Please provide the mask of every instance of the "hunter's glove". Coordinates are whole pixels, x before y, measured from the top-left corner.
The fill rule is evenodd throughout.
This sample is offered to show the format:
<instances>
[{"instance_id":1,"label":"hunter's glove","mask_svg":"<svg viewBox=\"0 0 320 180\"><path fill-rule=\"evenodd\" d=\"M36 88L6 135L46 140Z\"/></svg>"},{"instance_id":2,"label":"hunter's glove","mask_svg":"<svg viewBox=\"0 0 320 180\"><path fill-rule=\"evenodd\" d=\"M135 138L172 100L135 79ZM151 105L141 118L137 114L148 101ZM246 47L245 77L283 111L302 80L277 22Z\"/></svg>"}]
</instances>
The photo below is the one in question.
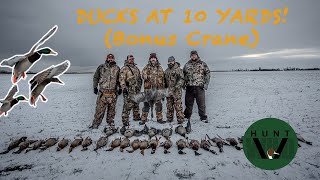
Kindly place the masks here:
<instances>
[{"instance_id":1,"label":"hunter's glove","mask_svg":"<svg viewBox=\"0 0 320 180\"><path fill-rule=\"evenodd\" d=\"M123 94L127 96L128 95L128 91L127 88L124 88L123 90Z\"/></svg>"},{"instance_id":2,"label":"hunter's glove","mask_svg":"<svg viewBox=\"0 0 320 180\"><path fill-rule=\"evenodd\" d=\"M98 88L94 88L94 94L97 95L98 93Z\"/></svg>"},{"instance_id":3,"label":"hunter's glove","mask_svg":"<svg viewBox=\"0 0 320 180\"><path fill-rule=\"evenodd\" d=\"M121 95L122 93L122 89L120 87L117 92L118 95Z\"/></svg>"},{"instance_id":4,"label":"hunter's glove","mask_svg":"<svg viewBox=\"0 0 320 180\"><path fill-rule=\"evenodd\" d=\"M208 84L205 84L204 86L204 90L207 90L208 88Z\"/></svg>"},{"instance_id":5,"label":"hunter's glove","mask_svg":"<svg viewBox=\"0 0 320 180\"><path fill-rule=\"evenodd\" d=\"M208 84L205 84L200 87L204 90L207 90L208 88Z\"/></svg>"}]
</instances>

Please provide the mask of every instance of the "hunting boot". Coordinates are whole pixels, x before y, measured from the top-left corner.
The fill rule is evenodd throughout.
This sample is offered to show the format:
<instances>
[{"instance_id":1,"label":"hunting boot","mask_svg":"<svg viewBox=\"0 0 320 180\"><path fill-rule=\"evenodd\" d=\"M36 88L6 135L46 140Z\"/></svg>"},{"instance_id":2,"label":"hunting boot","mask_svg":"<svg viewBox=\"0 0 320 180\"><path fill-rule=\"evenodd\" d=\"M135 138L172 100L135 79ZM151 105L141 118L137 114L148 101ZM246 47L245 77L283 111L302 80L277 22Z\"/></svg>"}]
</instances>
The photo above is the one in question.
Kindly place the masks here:
<instances>
[{"instance_id":1,"label":"hunting boot","mask_svg":"<svg viewBox=\"0 0 320 180\"><path fill-rule=\"evenodd\" d=\"M184 120L185 119L177 119L178 124L183 124Z\"/></svg>"},{"instance_id":2,"label":"hunting boot","mask_svg":"<svg viewBox=\"0 0 320 180\"><path fill-rule=\"evenodd\" d=\"M173 123L173 118L167 118L167 122L171 123L172 121Z\"/></svg>"},{"instance_id":3,"label":"hunting boot","mask_svg":"<svg viewBox=\"0 0 320 180\"><path fill-rule=\"evenodd\" d=\"M96 123L92 123L92 125L88 127L91 129L98 129L99 125Z\"/></svg>"},{"instance_id":4,"label":"hunting boot","mask_svg":"<svg viewBox=\"0 0 320 180\"><path fill-rule=\"evenodd\" d=\"M167 121L163 121L162 116L162 112L160 111L161 112L156 112L156 114L157 122L161 124L165 124L166 122Z\"/></svg>"},{"instance_id":5,"label":"hunting boot","mask_svg":"<svg viewBox=\"0 0 320 180\"><path fill-rule=\"evenodd\" d=\"M148 112L142 112L141 119L142 120L138 123L141 125L144 125L146 123L148 115Z\"/></svg>"},{"instance_id":6,"label":"hunting boot","mask_svg":"<svg viewBox=\"0 0 320 180\"><path fill-rule=\"evenodd\" d=\"M112 122L107 124L109 125L110 128L115 128L115 124Z\"/></svg>"}]
</instances>

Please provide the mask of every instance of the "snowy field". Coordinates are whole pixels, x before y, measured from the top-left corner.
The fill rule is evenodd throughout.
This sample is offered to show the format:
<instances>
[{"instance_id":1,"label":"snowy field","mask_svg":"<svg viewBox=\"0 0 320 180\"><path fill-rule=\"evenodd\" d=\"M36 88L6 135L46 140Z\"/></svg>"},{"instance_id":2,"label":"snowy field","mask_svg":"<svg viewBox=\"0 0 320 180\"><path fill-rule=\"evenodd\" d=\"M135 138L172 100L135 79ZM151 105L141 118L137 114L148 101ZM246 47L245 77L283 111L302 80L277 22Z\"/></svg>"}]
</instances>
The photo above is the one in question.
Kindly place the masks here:
<instances>
[{"instance_id":1,"label":"snowy field","mask_svg":"<svg viewBox=\"0 0 320 180\"><path fill-rule=\"evenodd\" d=\"M90 146L88 151L82 153L80 147L76 148L71 154L67 154L67 148L56 153L56 146L43 152L33 151L28 153L14 154L10 153L0 156L0 171L7 167L19 165L30 164L33 168L20 171L4 172L0 173L0 179L140 179L225 179L320 179L320 168L314 165L320 166L320 71L302 71L296 72L227 72L213 73L209 88L206 95L207 110L210 124L200 123L195 106L192 118L192 132L188 138L204 139L206 133L212 136L218 134L223 137L241 137L249 125L259 119L270 117L279 118L287 122L307 139L313 142L313 146L300 143L302 147L298 149L295 159L287 166L279 170L271 171L262 170L255 167L247 160L243 152L230 147L224 147L225 152L214 155L200 149L201 156L195 156L193 151L189 149L185 150L186 155L179 155L175 144L171 149L171 154L164 155L163 148L158 148L155 154L150 154L151 149L145 150L145 156L141 155L139 151L130 154L126 152L121 153L118 148L110 152L100 149L97 153L93 151L94 146ZM42 139L50 137L69 138L90 136L95 141L103 135L102 131L106 124L105 119L99 129L93 130L87 129L93 119L96 97L93 93L92 86L92 74L85 74L81 75L65 75L60 78L67 84L63 86L54 84L49 86L44 94L49 98L47 103L38 102L38 106L34 109L26 103L21 103L5 117L0 117L0 152L6 148L11 139L18 137L25 136L31 139ZM2 99L11 87L9 75L0 75L0 95ZM121 126L122 95L117 102L116 126ZM28 95L27 80L19 82L20 94ZM159 128L169 127L169 124L159 125L153 121L149 121L147 125ZM133 128L142 129L137 122L130 122ZM173 142L181 138L175 133L172 138ZM120 135L116 134L109 138L109 142ZM231 128L217 128L217 126L230 126ZM140 139L148 138L142 135ZM213 147L217 152L219 148ZM33 76L28 75L28 79Z\"/></svg>"}]
</instances>

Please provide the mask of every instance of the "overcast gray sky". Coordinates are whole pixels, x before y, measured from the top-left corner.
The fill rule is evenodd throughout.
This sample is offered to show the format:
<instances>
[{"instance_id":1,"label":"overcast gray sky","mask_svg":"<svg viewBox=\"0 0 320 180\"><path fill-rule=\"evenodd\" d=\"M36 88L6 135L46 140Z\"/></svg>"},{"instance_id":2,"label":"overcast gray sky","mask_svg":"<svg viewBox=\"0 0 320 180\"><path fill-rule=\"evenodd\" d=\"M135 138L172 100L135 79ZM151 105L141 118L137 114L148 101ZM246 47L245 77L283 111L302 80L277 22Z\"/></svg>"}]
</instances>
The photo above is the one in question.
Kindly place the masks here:
<instances>
[{"instance_id":1,"label":"overcast gray sky","mask_svg":"<svg viewBox=\"0 0 320 180\"><path fill-rule=\"evenodd\" d=\"M121 66L126 55L133 53L140 68L146 64L150 52L157 52L161 63L166 67L166 61L169 56L175 56L177 60L183 64L188 60L190 50L196 49L203 60L207 62L211 70L226 70L238 68L281 68L289 66L296 67L320 67L320 23L319 14L320 0L276 0L272 1L262 0L245 0L241 1L227 0L164 0L150 1L128 0L124 1L104 0L97 1L85 0L74 0L38 1L34 0L24 1L13 0L0 3L0 21L1 25L0 32L0 58L4 59L16 54L26 53L37 40L55 24L59 25L59 30L45 45L50 47L59 52L59 56L45 59L34 69L45 67L69 59L72 64L72 69L93 69L104 61L105 57L108 53L114 53ZM289 6L285 24L272 25L272 24L263 25L241 24L237 23L233 24L226 23L218 25L219 16L214 12L218 9L225 10L229 8L245 10L252 9L266 9L273 10L277 8L283 8ZM188 33L198 30L205 34L214 35L218 34L223 36L227 33L236 35L249 34L253 26L259 33L260 41L257 47L253 49L246 47L229 45L225 46L214 46L209 44L205 46L191 46L184 41ZM138 15L139 20L135 25L123 24L117 24L107 25L103 23L94 26L87 23L81 25L77 25L77 15L76 10L80 9L89 10L98 8L102 10L115 9L139 9ZM104 39L106 31L111 28L115 31L122 31L127 34L138 35L161 35L168 36L176 33L178 37L176 45L172 47L168 46L162 47L153 45L133 46L124 45L110 49L106 48ZM154 9L165 9L174 8L175 12L170 14L167 25L151 23L146 26L145 22L146 16ZM182 24L185 17L184 10L191 9L195 11L205 10L208 14L207 21L203 23ZM114 13L110 18L116 17ZM130 21L130 16L126 15Z\"/></svg>"}]
</instances>

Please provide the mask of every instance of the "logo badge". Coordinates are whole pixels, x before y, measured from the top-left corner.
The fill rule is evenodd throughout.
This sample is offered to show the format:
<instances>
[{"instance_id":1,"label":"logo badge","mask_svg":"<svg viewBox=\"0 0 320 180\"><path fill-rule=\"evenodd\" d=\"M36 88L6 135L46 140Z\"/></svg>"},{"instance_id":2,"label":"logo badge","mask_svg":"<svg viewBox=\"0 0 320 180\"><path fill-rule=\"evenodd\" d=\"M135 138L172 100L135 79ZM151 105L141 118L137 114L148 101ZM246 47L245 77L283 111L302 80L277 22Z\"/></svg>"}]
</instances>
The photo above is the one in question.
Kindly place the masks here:
<instances>
[{"instance_id":1,"label":"logo badge","mask_svg":"<svg viewBox=\"0 0 320 180\"><path fill-rule=\"evenodd\" d=\"M294 158L296 154L298 146L298 142L296 134L292 127L287 123L281 120L273 118L266 118L257 121L250 126L247 130L243 138L243 148L245 155L250 162L257 167L267 170L274 170L279 169L289 164Z\"/></svg>"}]
</instances>

